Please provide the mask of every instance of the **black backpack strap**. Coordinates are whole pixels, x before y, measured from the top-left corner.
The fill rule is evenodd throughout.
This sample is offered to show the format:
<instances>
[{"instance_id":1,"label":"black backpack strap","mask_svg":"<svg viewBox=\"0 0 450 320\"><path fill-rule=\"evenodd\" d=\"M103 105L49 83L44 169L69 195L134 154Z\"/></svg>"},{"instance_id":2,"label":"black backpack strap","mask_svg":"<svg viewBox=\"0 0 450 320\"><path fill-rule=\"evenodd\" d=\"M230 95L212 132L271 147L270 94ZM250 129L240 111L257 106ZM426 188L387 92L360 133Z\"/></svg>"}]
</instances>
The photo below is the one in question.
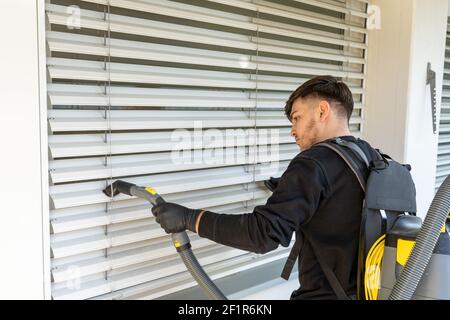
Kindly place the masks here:
<instances>
[{"instance_id":1,"label":"black backpack strap","mask_svg":"<svg viewBox=\"0 0 450 320\"><path fill-rule=\"evenodd\" d=\"M350 300L350 299L343 288L341 284L334 273L331 269L325 262L323 256L313 240L311 238L306 231L301 229L302 232L305 238L310 244L322 270L324 273L331 287L339 300Z\"/></svg>"},{"instance_id":2,"label":"black backpack strap","mask_svg":"<svg viewBox=\"0 0 450 320\"><path fill-rule=\"evenodd\" d=\"M321 146L326 147L336 152L346 163L355 175L360 185L364 192L366 191L366 182L364 177L361 172L359 167L352 157L347 154L342 147L333 143L329 142L325 142L317 144L317 146ZM360 151L364 154L362 150L355 143L353 147L359 148ZM367 162L367 157L366 160Z\"/></svg>"},{"instance_id":3,"label":"black backpack strap","mask_svg":"<svg viewBox=\"0 0 450 320\"><path fill-rule=\"evenodd\" d=\"M350 154L346 152L349 148L352 152L351 153L357 157L365 163L366 167L370 170L371 166L364 152L356 143L350 141L346 141L338 138L337 139L322 143L321 145L325 146L335 151L347 164L357 178L360 185L365 194L366 190L366 180L361 170L364 169L358 165ZM362 275L364 272L364 255L363 248L361 245L361 241L363 241L363 233L360 232L359 241L358 255L357 286L357 297L361 299L364 286L362 280L363 279ZM362 224L366 223L365 222L365 215L363 210L362 213ZM377 151L377 155L379 154Z\"/></svg>"},{"instance_id":4,"label":"black backpack strap","mask_svg":"<svg viewBox=\"0 0 450 320\"><path fill-rule=\"evenodd\" d=\"M339 300L350 300L350 299L332 270L326 264L322 255L315 244L304 229L300 229L305 239L309 242L314 253L320 266L326 277L331 287ZM296 240L291 250L288 258L283 268L281 276L283 279L288 280L301 249L299 239Z\"/></svg>"},{"instance_id":5,"label":"black backpack strap","mask_svg":"<svg viewBox=\"0 0 450 320\"><path fill-rule=\"evenodd\" d=\"M314 254L331 287L339 300L350 300L344 289L332 270L325 262L323 257L316 245L304 229L300 229L304 237L310 244ZM281 276L283 279L288 280L291 273L296 260L301 250L299 238L298 240L297 238L291 250L288 258L283 269Z\"/></svg>"},{"instance_id":6,"label":"black backpack strap","mask_svg":"<svg viewBox=\"0 0 450 320\"><path fill-rule=\"evenodd\" d=\"M351 141L347 141L340 138L336 138L334 141L338 144L345 147L350 148L365 164L368 169L370 166L369 160L367 158L363 150L355 143Z\"/></svg>"},{"instance_id":7,"label":"black backpack strap","mask_svg":"<svg viewBox=\"0 0 450 320\"><path fill-rule=\"evenodd\" d=\"M282 279L289 280L289 278L298 256L300 255L301 245L300 247L300 242L298 238L297 237L287 259L282 271L281 276Z\"/></svg>"}]
</instances>

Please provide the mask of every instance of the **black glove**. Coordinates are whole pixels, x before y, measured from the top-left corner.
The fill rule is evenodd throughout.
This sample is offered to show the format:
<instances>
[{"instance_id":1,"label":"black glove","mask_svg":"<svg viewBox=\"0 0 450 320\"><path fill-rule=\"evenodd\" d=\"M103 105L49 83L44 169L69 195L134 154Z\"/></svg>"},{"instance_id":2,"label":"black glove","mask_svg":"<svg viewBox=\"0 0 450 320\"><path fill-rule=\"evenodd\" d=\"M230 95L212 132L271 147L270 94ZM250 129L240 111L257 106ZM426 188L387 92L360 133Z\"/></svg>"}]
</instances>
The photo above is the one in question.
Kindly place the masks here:
<instances>
[{"instance_id":1,"label":"black glove","mask_svg":"<svg viewBox=\"0 0 450 320\"><path fill-rule=\"evenodd\" d=\"M197 218L201 211L197 209L191 209L174 203L166 202L164 203L158 204L152 207L152 212L156 218L156 222L159 223L166 233L176 233L185 231L186 229L196 233L195 226Z\"/></svg>"},{"instance_id":2,"label":"black glove","mask_svg":"<svg viewBox=\"0 0 450 320\"><path fill-rule=\"evenodd\" d=\"M273 192L277 187L281 178L281 177L278 178L270 177L270 179L264 181L264 185L271 191Z\"/></svg>"}]
</instances>

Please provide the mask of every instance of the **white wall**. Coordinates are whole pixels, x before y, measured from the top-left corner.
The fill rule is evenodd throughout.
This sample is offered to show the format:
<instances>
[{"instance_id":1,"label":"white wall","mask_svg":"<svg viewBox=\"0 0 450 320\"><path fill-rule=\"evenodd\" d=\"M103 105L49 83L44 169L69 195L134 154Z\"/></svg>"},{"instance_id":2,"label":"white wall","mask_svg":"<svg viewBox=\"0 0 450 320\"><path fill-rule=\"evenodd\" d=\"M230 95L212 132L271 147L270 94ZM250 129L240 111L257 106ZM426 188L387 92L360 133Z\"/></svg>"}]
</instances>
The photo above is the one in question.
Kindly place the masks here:
<instances>
[{"instance_id":1,"label":"white wall","mask_svg":"<svg viewBox=\"0 0 450 320\"><path fill-rule=\"evenodd\" d=\"M432 69L436 71L437 105L437 110L440 110L446 39L448 0L433 0L433 5L430 5L430 1L416 0L413 12L412 36L408 96L408 105L405 150L405 161L411 164L414 169L413 173L418 194L419 213L426 213L434 196L438 138L438 132L433 133L430 95L429 86L425 88L427 62L431 62Z\"/></svg>"},{"instance_id":2,"label":"white wall","mask_svg":"<svg viewBox=\"0 0 450 320\"><path fill-rule=\"evenodd\" d=\"M0 53L0 133L1 144L0 171L1 182L0 187L1 210L0 231L0 299L43 299L49 283L44 281L44 270L48 269L47 260L48 254L47 231L42 227L48 224L48 216L42 213L49 211L45 207L48 197L42 202L42 183L47 183L41 172L41 133L46 133L40 125L40 109L46 110L45 104L41 104L39 69L38 46L43 44L38 42L37 12L37 2L30 0L15 0L13 1L0 1L0 38L2 42ZM45 78L41 79L45 84Z\"/></svg>"},{"instance_id":3,"label":"white wall","mask_svg":"<svg viewBox=\"0 0 450 320\"><path fill-rule=\"evenodd\" d=\"M367 95L364 125L364 138L398 160L412 165L413 169L412 173L416 184L418 211L420 216L425 214L433 197L436 166L437 134L433 134L432 129L429 87L426 87L426 72L427 62L431 62L437 74L437 101L440 102L448 6L448 0L433 0L433 5L427 0L373 0L372 4L380 7L381 19L381 28L369 31L369 43Z\"/></svg>"},{"instance_id":4,"label":"white wall","mask_svg":"<svg viewBox=\"0 0 450 320\"><path fill-rule=\"evenodd\" d=\"M368 35L368 72L366 107L364 114L364 138L398 160L403 160L404 155L402 147L405 141L407 94L409 71L410 39L412 12L412 1L375 0L371 3L380 7L381 21L381 29L371 30Z\"/></svg>"}]
</instances>

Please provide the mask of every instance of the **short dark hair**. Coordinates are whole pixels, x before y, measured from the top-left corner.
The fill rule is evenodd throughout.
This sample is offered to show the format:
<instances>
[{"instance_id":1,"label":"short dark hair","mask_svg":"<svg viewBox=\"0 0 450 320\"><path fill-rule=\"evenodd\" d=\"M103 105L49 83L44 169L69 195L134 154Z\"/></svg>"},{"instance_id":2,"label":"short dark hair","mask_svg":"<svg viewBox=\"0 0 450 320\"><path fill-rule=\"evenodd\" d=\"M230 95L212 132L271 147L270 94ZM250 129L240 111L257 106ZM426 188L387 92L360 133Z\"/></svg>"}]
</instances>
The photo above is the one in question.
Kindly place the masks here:
<instances>
[{"instance_id":1,"label":"short dark hair","mask_svg":"<svg viewBox=\"0 0 450 320\"><path fill-rule=\"evenodd\" d=\"M337 102L336 106L339 114L347 117L347 120L349 120L354 108L354 104L352 94L350 90L346 84L332 76L317 76L304 83L295 90L290 96L285 105L285 113L289 120L292 110L292 106L295 100L299 98L313 97L317 97L325 100L332 104L332 102Z\"/></svg>"}]
</instances>

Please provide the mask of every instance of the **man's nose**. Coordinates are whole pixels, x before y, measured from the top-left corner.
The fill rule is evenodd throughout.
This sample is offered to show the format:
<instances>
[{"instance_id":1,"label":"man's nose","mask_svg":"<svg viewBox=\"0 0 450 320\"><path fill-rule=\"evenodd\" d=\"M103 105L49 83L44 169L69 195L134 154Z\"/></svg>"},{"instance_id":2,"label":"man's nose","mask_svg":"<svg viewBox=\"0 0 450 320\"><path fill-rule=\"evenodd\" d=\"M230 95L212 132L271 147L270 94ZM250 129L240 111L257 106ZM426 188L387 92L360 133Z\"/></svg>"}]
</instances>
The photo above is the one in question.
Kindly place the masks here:
<instances>
[{"instance_id":1,"label":"man's nose","mask_svg":"<svg viewBox=\"0 0 450 320\"><path fill-rule=\"evenodd\" d=\"M295 138L296 137L296 133L294 127L292 127L291 130L290 135Z\"/></svg>"}]
</instances>

